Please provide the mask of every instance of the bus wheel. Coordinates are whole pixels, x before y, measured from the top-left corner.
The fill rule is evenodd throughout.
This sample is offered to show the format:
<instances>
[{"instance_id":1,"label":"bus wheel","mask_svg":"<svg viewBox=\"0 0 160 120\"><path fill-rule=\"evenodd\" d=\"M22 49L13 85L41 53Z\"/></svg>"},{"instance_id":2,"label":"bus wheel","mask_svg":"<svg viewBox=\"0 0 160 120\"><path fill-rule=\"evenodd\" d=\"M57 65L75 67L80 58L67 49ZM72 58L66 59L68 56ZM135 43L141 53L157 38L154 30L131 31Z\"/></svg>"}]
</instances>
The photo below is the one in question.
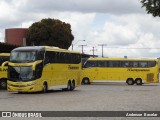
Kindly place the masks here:
<instances>
[{"instance_id":1,"label":"bus wheel","mask_svg":"<svg viewBox=\"0 0 160 120\"><path fill-rule=\"evenodd\" d=\"M68 81L67 88L68 91L71 91L72 89L71 81Z\"/></svg>"},{"instance_id":2,"label":"bus wheel","mask_svg":"<svg viewBox=\"0 0 160 120\"><path fill-rule=\"evenodd\" d=\"M142 85L142 79L140 78L136 78L135 83L138 85Z\"/></svg>"},{"instance_id":3,"label":"bus wheel","mask_svg":"<svg viewBox=\"0 0 160 120\"><path fill-rule=\"evenodd\" d=\"M132 78L128 78L126 82L128 85L133 85L134 84L134 80Z\"/></svg>"},{"instance_id":4,"label":"bus wheel","mask_svg":"<svg viewBox=\"0 0 160 120\"><path fill-rule=\"evenodd\" d=\"M83 78L82 82L84 83L82 84L90 84L89 78Z\"/></svg>"},{"instance_id":5,"label":"bus wheel","mask_svg":"<svg viewBox=\"0 0 160 120\"><path fill-rule=\"evenodd\" d=\"M74 90L75 88L75 81L73 79L71 86L71 90Z\"/></svg>"},{"instance_id":6,"label":"bus wheel","mask_svg":"<svg viewBox=\"0 0 160 120\"><path fill-rule=\"evenodd\" d=\"M45 93L47 92L47 83L45 83L47 82L43 83L43 87L42 92Z\"/></svg>"},{"instance_id":7,"label":"bus wheel","mask_svg":"<svg viewBox=\"0 0 160 120\"><path fill-rule=\"evenodd\" d=\"M5 79L1 79L0 82L0 88L3 89L7 89L7 80Z\"/></svg>"}]
</instances>

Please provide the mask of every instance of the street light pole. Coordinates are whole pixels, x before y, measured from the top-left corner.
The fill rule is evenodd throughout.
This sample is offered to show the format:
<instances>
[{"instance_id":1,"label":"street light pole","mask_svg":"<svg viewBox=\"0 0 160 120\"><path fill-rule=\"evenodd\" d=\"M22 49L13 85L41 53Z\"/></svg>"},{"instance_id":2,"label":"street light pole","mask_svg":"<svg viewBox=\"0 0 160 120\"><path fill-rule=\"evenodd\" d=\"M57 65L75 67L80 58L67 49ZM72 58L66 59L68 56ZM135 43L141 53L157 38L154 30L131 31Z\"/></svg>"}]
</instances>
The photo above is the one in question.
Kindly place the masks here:
<instances>
[{"instance_id":1,"label":"street light pole","mask_svg":"<svg viewBox=\"0 0 160 120\"><path fill-rule=\"evenodd\" d=\"M72 45L72 52L73 50L73 43Z\"/></svg>"},{"instance_id":2,"label":"street light pole","mask_svg":"<svg viewBox=\"0 0 160 120\"><path fill-rule=\"evenodd\" d=\"M80 41L86 41L84 40L78 40L75 44L72 44L72 49L73 51L73 46L75 45Z\"/></svg>"},{"instance_id":3,"label":"street light pole","mask_svg":"<svg viewBox=\"0 0 160 120\"><path fill-rule=\"evenodd\" d=\"M102 57L104 57L103 52L103 46L107 46L107 44L100 44L97 46L102 46Z\"/></svg>"}]
</instances>

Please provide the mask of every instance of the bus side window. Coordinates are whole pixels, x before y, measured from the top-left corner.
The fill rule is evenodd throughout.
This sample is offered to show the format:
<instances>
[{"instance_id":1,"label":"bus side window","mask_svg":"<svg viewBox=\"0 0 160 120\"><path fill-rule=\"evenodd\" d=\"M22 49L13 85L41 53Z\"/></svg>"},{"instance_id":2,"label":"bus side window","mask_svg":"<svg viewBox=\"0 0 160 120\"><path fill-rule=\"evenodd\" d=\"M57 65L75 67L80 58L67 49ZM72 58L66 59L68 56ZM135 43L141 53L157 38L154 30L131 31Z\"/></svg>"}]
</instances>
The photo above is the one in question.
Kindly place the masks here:
<instances>
[{"instance_id":1,"label":"bus side window","mask_svg":"<svg viewBox=\"0 0 160 120\"><path fill-rule=\"evenodd\" d=\"M54 52L52 55L54 56L52 56L53 58L52 57L53 63L58 63L58 52Z\"/></svg>"},{"instance_id":2,"label":"bus side window","mask_svg":"<svg viewBox=\"0 0 160 120\"><path fill-rule=\"evenodd\" d=\"M120 67L120 62L118 61L109 61L109 67Z\"/></svg>"},{"instance_id":3,"label":"bus side window","mask_svg":"<svg viewBox=\"0 0 160 120\"><path fill-rule=\"evenodd\" d=\"M60 52L57 52L56 55L56 63L60 63L60 58L61 60L60 56Z\"/></svg>"},{"instance_id":4,"label":"bus side window","mask_svg":"<svg viewBox=\"0 0 160 120\"><path fill-rule=\"evenodd\" d=\"M98 67L107 67L107 62L105 61L98 61L97 64Z\"/></svg>"},{"instance_id":5,"label":"bus side window","mask_svg":"<svg viewBox=\"0 0 160 120\"><path fill-rule=\"evenodd\" d=\"M77 54L75 54L75 60L74 64L80 63L79 62L79 55Z\"/></svg>"},{"instance_id":6,"label":"bus side window","mask_svg":"<svg viewBox=\"0 0 160 120\"><path fill-rule=\"evenodd\" d=\"M88 62L85 62L83 67L86 68L90 67L90 61L86 61Z\"/></svg>"},{"instance_id":7,"label":"bus side window","mask_svg":"<svg viewBox=\"0 0 160 120\"><path fill-rule=\"evenodd\" d=\"M147 62L145 61L140 61L139 63L139 67L143 67L143 68L147 67Z\"/></svg>"},{"instance_id":8,"label":"bus side window","mask_svg":"<svg viewBox=\"0 0 160 120\"><path fill-rule=\"evenodd\" d=\"M76 61L76 55L74 54L72 54L72 59L71 63L73 63L73 65Z\"/></svg>"},{"instance_id":9,"label":"bus side window","mask_svg":"<svg viewBox=\"0 0 160 120\"><path fill-rule=\"evenodd\" d=\"M113 65L112 61L109 61L109 67L113 67Z\"/></svg>"},{"instance_id":10,"label":"bus side window","mask_svg":"<svg viewBox=\"0 0 160 120\"><path fill-rule=\"evenodd\" d=\"M128 61L123 61L121 65L123 67L130 67L131 65L129 64L132 64Z\"/></svg>"},{"instance_id":11,"label":"bus side window","mask_svg":"<svg viewBox=\"0 0 160 120\"><path fill-rule=\"evenodd\" d=\"M63 57L64 55L64 63L69 63L68 60L68 54L66 53L64 53Z\"/></svg>"},{"instance_id":12,"label":"bus side window","mask_svg":"<svg viewBox=\"0 0 160 120\"><path fill-rule=\"evenodd\" d=\"M134 68L138 67L138 61L133 61L132 63L132 67L136 67Z\"/></svg>"},{"instance_id":13,"label":"bus side window","mask_svg":"<svg viewBox=\"0 0 160 120\"><path fill-rule=\"evenodd\" d=\"M95 61L87 61L85 65L84 64L84 68L93 67L97 67L97 62Z\"/></svg>"},{"instance_id":14,"label":"bus side window","mask_svg":"<svg viewBox=\"0 0 160 120\"><path fill-rule=\"evenodd\" d=\"M35 71L36 75L36 78L40 78L42 74L42 69L43 63L39 63L41 64L36 65L36 73Z\"/></svg>"},{"instance_id":15,"label":"bus side window","mask_svg":"<svg viewBox=\"0 0 160 120\"><path fill-rule=\"evenodd\" d=\"M79 53L78 55L78 59L77 63L81 63L82 59L80 58L82 57Z\"/></svg>"},{"instance_id":16,"label":"bus side window","mask_svg":"<svg viewBox=\"0 0 160 120\"><path fill-rule=\"evenodd\" d=\"M73 54L69 53L67 55L67 63L71 63L72 61L72 55Z\"/></svg>"},{"instance_id":17,"label":"bus side window","mask_svg":"<svg viewBox=\"0 0 160 120\"><path fill-rule=\"evenodd\" d=\"M52 52L47 51L45 55L44 65L45 64L52 63L52 56L51 58Z\"/></svg>"},{"instance_id":18,"label":"bus side window","mask_svg":"<svg viewBox=\"0 0 160 120\"><path fill-rule=\"evenodd\" d=\"M92 61L91 63L91 67L97 67L97 62L96 61Z\"/></svg>"},{"instance_id":19,"label":"bus side window","mask_svg":"<svg viewBox=\"0 0 160 120\"><path fill-rule=\"evenodd\" d=\"M148 63L148 67L154 67L156 65L156 61L149 61Z\"/></svg>"},{"instance_id":20,"label":"bus side window","mask_svg":"<svg viewBox=\"0 0 160 120\"><path fill-rule=\"evenodd\" d=\"M81 56L78 54L72 54L73 58L71 63L73 64L77 64L81 62Z\"/></svg>"},{"instance_id":21,"label":"bus side window","mask_svg":"<svg viewBox=\"0 0 160 120\"><path fill-rule=\"evenodd\" d=\"M71 53L66 53L69 55L68 59L69 57L68 62L68 63L73 64L75 63L76 59L76 58L75 54Z\"/></svg>"},{"instance_id":22,"label":"bus side window","mask_svg":"<svg viewBox=\"0 0 160 120\"><path fill-rule=\"evenodd\" d=\"M59 52L59 62L61 63L65 63L65 59L64 56L65 58L65 53L61 52L60 54Z\"/></svg>"},{"instance_id":23,"label":"bus side window","mask_svg":"<svg viewBox=\"0 0 160 120\"><path fill-rule=\"evenodd\" d=\"M43 51L39 51L37 55L37 60L43 60L44 58L44 52Z\"/></svg>"}]
</instances>

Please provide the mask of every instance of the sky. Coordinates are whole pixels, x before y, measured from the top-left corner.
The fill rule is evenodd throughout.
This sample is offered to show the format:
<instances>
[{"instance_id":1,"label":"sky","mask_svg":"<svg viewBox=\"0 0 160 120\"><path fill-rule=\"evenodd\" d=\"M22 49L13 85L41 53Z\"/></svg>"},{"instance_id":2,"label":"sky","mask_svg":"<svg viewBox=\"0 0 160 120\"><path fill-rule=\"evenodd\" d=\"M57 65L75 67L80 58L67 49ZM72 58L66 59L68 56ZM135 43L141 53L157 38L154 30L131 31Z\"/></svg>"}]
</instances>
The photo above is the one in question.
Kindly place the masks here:
<instances>
[{"instance_id":1,"label":"sky","mask_svg":"<svg viewBox=\"0 0 160 120\"><path fill-rule=\"evenodd\" d=\"M83 48L83 52L87 54L93 54L93 48L95 49L94 54L100 57L102 56L102 48L101 44L104 44L103 51L103 57L122 57L126 56L129 58L156 58L160 57L160 17L154 17L146 12L139 0L0 0L0 42L3 42L5 38L5 28L27 28L31 26L35 22L39 21L44 18L49 18L58 19L64 22L71 24L72 34L74 35L73 48L76 51L82 51L81 45L88 45ZM71 46L69 49L72 50Z\"/></svg>"}]
</instances>

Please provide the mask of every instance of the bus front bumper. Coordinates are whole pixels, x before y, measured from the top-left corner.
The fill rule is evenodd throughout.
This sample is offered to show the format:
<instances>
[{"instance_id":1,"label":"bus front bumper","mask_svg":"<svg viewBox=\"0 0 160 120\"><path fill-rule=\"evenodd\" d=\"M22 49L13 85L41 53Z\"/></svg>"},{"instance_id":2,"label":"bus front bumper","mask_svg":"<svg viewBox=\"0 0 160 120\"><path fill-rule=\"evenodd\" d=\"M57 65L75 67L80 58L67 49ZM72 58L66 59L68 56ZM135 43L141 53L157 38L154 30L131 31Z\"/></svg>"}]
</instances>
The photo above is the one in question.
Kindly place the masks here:
<instances>
[{"instance_id":1,"label":"bus front bumper","mask_svg":"<svg viewBox=\"0 0 160 120\"><path fill-rule=\"evenodd\" d=\"M36 81L28 82L23 82L25 83L19 82L13 82L9 81L9 83L7 80L7 90L10 92L34 92L41 91L37 89L37 84L36 86L37 82Z\"/></svg>"}]
</instances>

